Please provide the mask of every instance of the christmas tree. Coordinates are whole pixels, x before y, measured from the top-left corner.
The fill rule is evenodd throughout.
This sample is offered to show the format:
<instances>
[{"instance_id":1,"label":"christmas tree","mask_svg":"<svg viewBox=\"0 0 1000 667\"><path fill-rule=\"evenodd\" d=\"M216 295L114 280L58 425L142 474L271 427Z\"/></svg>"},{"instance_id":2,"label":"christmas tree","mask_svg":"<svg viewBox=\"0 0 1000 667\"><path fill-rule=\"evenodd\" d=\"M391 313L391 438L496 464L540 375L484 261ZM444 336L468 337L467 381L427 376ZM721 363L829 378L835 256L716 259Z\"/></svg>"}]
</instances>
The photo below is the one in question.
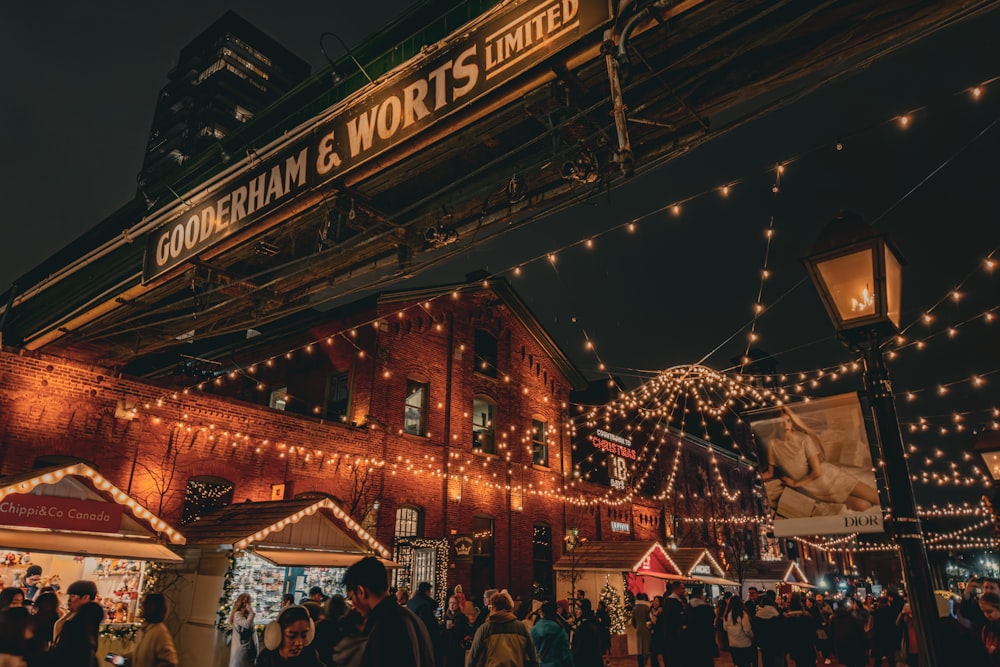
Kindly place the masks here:
<instances>
[{"instance_id":1,"label":"christmas tree","mask_svg":"<svg viewBox=\"0 0 1000 667\"><path fill-rule=\"evenodd\" d=\"M612 587L607 577L600 594L600 601L604 603L609 615L611 623L611 635L625 634L628 615L622 603L621 598L617 591Z\"/></svg>"}]
</instances>

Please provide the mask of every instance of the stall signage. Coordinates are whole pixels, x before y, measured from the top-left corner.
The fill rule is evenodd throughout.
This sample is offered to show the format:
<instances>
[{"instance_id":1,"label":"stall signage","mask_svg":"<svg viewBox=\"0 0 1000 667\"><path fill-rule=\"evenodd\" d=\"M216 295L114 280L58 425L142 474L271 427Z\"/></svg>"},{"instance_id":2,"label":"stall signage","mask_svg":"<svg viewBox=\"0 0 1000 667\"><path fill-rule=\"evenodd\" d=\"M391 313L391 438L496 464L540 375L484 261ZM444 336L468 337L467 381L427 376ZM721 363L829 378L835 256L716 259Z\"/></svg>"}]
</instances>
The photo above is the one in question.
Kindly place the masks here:
<instances>
[{"instance_id":1,"label":"stall signage","mask_svg":"<svg viewBox=\"0 0 1000 667\"><path fill-rule=\"evenodd\" d=\"M626 533L630 533L630 524L626 522L616 521L610 521L610 527L612 532Z\"/></svg>"},{"instance_id":2,"label":"stall signage","mask_svg":"<svg viewBox=\"0 0 1000 667\"><path fill-rule=\"evenodd\" d=\"M711 575L712 571L710 566L706 564L698 564L693 567L691 571L692 574Z\"/></svg>"},{"instance_id":3,"label":"stall signage","mask_svg":"<svg viewBox=\"0 0 1000 667\"><path fill-rule=\"evenodd\" d=\"M114 503L29 494L9 494L0 501L0 524L15 526L46 528L56 530L72 530L113 533L119 531L123 507Z\"/></svg>"},{"instance_id":4,"label":"stall signage","mask_svg":"<svg viewBox=\"0 0 1000 667\"><path fill-rule=\"evenodd\" d=\"M220 186L201 203L164 224L149 235L144 254L143 282L150 280L295 199L299 194L341 175L465 107L611 20L609 0L533 0L510 3L490 20L464 35L452 37L443 48L414 58L413 65L403 73L375 82L368 94L358 96L315 129L309 138L260 163L243 177Z\"/></svg>"},{"instance_id":5,"label":"stall signage","mask_svg":"<svg viewBox=\"0 0 1000 667\"><path fill-rule=\"evenodd\" d=\"M459 534L454 537L453 544L456 553L455 560L462 562L471 562L473 559L472 555L474 543L472 534Z\"/></svg>"}]
</instances>

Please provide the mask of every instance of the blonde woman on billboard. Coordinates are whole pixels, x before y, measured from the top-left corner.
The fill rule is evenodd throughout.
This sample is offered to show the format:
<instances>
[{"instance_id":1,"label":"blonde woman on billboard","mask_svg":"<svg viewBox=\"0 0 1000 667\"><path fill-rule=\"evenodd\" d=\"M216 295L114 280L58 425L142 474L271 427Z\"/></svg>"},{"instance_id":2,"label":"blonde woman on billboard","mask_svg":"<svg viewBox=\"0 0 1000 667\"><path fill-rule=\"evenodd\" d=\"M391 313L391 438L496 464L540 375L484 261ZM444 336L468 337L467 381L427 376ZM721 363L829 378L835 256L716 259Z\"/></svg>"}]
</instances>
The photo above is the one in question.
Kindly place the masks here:
<instances>
[{"instance_id":1,"label":"blonde woman on billboard","mask_svg":"<svg viewBox=\"0 0 1000 667\"><path fill-rule=\"evenodd\" d=\"M773 437L768 443L768 467L761 477L765 480L774 478L776 465L785 473L780 478L785 485L798 490L817 500L834 503L843 503L853 511L864 511L880 503L877 490L865 482L859 481L848 472L836 464L823 460L823 450L818 436L785 406L781 411L779 424Z\"/></svg>"}]
</instances>

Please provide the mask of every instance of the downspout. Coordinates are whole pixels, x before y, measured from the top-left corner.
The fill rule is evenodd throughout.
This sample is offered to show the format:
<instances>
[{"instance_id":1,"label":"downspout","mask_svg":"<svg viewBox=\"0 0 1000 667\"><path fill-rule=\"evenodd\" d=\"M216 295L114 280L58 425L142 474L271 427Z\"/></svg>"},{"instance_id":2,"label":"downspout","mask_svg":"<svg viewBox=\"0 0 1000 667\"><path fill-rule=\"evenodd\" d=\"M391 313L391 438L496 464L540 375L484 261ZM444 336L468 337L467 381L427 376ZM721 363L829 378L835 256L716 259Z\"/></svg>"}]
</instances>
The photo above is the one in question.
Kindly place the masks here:
<instances>
[{"instance_id":1,"label":"downspout","mask_svg":"<svg viewBox=\"0 0 1000 667\"><path fill-rule=\"evenodd\" d=\"M451 475L451 422L454 344L455 335L453 318L449 325L449 329L447 349L445 399L445 409L443 433L444 454L446 463L446 475L443 481L442 514L442 536L447 539L448 535L448 518L449 490ZM444 318L449 317L446 312Z\"/></svg>"}]
</instances>

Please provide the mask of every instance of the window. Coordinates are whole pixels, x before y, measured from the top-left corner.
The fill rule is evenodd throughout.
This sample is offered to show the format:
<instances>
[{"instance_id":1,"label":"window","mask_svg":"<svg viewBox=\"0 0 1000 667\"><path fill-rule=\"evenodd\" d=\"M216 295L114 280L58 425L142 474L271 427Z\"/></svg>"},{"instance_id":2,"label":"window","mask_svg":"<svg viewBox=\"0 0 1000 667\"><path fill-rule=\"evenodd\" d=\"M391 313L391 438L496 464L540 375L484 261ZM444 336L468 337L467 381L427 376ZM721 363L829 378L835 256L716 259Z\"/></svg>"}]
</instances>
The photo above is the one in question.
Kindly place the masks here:
<instances>
[{"instance_id":1,"label":"window","mask_svg":"<svg viewBox=\"0 0 1000 667\"><path fill-rule=\"evenodd\" d=\"M349 388L349 376L348 372L330 374L327 381L326 406L326 418L346 421L348 413L350 393Z\"/></svg>"},{"instance_id":2,"label":"window","mask_svg":"<svg viewBox=\"0 0 1000 667\"><path fill-rule=\"evenodd\" d=\"M552 557L553 552L552 543L552 528L546 524L540 523L533 526L533 585L540 591L551 595L554 591L553 580Z\"/></svg>"},{"instance_id":3,"label":"window","mask_svg":"<svg viewBox=\"0 0 1000 667\"><path fill-rule=\"evenodd\" d=\"M496 338L486 331L478 330L475 333L474 346L474 355L475 371L483 375L494 378L497 378L497 342Z\"/></svg>"},{"instance_id":4,"label":"window","mask_svg":"<svg viewBox=\"0 0 1000 667\"><path fill-rule=\"evenodd\" d=\"M476 397L473 402L473 448L478 451L489 453L496 453L495 444L495 404L489 399L482 397Z\"/></svg>"},{"instance_id":5,"label":"window","mask_svg":"<svg viewBox=\"0 0 1000 667\"><path fill-rule=\"evenodd\" d=\"M537 419L532 419L532 449L533 465L548 466L547 433L547 425L545 421Z\"/></svg>"},{"instance_id":6,"label":"window","mask_svg":"<svg viewBox=\"0 0 1000 667\"><path fill-rule=\"evenodd\" d=\"M472 591L483 591L495 584L494 573L494 521L492 517L476 515L472 517L471 527L473 535L473 562L471 576Z\"/></svg>"},{"instance_id":7,"label":"window","mask_svg":"<svg viewBox=\"0 0 1000 667\"><path fill-rule=\"evenodd\" d=\"M280 410L285 410L288 400L287 387L282 387L272 391L270 394L269 403L269 408Z\"/></svg>"},{"instance_id":8,"label":"window","mask_svg":"<svg viewBox=\"0 0 1000 667\"><path fill-rule=\"evenodd\" d=\"M202 516L231 503L234 489L233 483L223 478L210 476L197 476L189 479L187 483L181 525L187 524Z\"/></svg>"},{"instance_id":9,"label":"window","mask_svg":"<svg viewBox=\"0 0 1000 667\"><path fill-rule=\"evenodd\" d=\"M401 506L396 510L395 533L396 539L411 537L422 537L423 533L422 510L416 507L410 506Z\"/></svg>"},{"instance_id":10,"label":"window","mask_svg":"<svg viewBox=\"0 0 1000 667\"><path fill-rule=\"evenodd\" d=\"M404 431L408 434L426 436L427 407L428 403L428 383L408 379L404 415Z\"/></svg>"}]
</instances>

